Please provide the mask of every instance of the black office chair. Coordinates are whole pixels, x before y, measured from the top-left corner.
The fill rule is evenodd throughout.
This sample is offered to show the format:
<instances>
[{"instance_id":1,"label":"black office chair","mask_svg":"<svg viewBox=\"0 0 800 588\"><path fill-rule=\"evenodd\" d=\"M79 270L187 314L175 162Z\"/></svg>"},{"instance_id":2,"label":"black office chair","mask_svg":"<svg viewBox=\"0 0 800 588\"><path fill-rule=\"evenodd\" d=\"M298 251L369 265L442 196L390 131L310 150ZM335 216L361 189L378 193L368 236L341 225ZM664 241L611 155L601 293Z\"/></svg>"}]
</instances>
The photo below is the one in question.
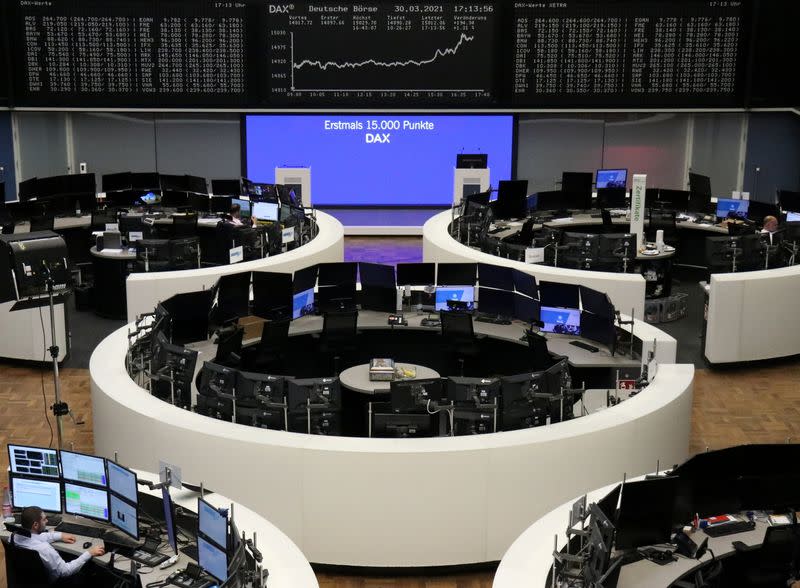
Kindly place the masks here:
<instances>
[{"instance_id":1,"label":"black office chair","mask_svg":"<svg viewBox=\"0 0 800 588\"><path fill-rule=\"evenodd\" d=\"M7 539L3 538L2 542L5 552L7 583L9 588L23 587L36 588L46 588L50 585L47 573L38 552L20 547L14 544L16 532Z\"/></svg>"},{"instance_id":2,"label":"black office chair","mask_svg":"<svg viewBox=\"0 0 800 588\"><path fill-rule=\"evenodd\" d=\"M333 357L333 366L334 374L339 375L342 356L353 356L358 348L356 343L358 311L344 311L324 313L323 329L320 341L320 353Z\"/></svg>"},{"instance_id":3,"label":"black office chair","mask_svg":"<svg viewBox=\"0 0 800 588\"><path fill-rule=\"evenodd\" d=\"M30 220L30 232L41 231L54 231L54 220L55 220L53 215L42 215L40 216L32 216Z\"/></svg>"},{"instance_id":4,"label":"black office chair","mask_svg":"<svg viewBox=\"0 0 800 588\"><path fill-rule=\"evenodd\" d=\"M737 236L745 234L752 233L753 229L742 223L736 222L728 222L727 224L728 236Z\"/></svg>"},{"instance_id":5,"label":"black office chair","mask_svg":"<svg viewBox=\"0 0 800 588\"><path fill-rule=\"evenodd\" d=\"M554 365L555 362L553 357L549 352L547 345L547 339L542 335L533 331L529 330L526 333L526 337L531 354L531 360L532 362L531 371L543 371Z\"/></svg>"},{"instance_id":6,"label":"black office chair","mask_svg":"<svg viewBox=\"0 0 800 588\"><path fill-rule=\"evenodd\" d=\"M218 337L218 342L216 355L213 362L228 367L235 368L239 368L242 362L242 344L244 333L244 329L240 327L236 327L220 330Z\"/></svg>"},{"instance_id":7,"label":"black office chair","mask_svg":"<svg viewBox=\"0 0 800 588\"><path fill-rule=\"evenodd\" d=\"M601 212L602 224L604 231L608 233L613 232L614 228L610 211L604 208L599 212Z\"/></svg>"},{"instance_id":8,"label":"black office chair","mask_svg":"<svg viewBox=\"0 0 800 588\"><path fill-rule=\"evenodd\" d=\"M664 243L674 247L677 246L678 240L676 221L676 212L672 210L655 210L651 208L649 211L649 223L646 232L647 240L652 242L656 240L656 234L658 230L664 230Z\"/></svg>"},{"instance_id":9,"label":"black office chair","mask_svg":"<svg viewBox=\"0 0 800 588\"><path fill-rule=\"evenodd\" d=\"M176 215L172 217L172 225L171 238L178 238L193 237L197 235L198 214L183 214L181 215Z\"/></svg>"},{"instance_id":10,"label":"black office chair","mask_svg":"<svg viewBox=\"0 0 800 588\"><path fill-rule=\"evenodd\" d=\"M445 350L455 357L457 364L457 372L460 376L464 376L464 364L466 359L475 359L478 355L477 341L474 334L472 315L464 312L450 311L441 311L440 315L441 329Z\"/></svg>"},{"instance_id":11,"label":"black office chair","mask_svg":"<svg viewBox=\"0 0 800 588\"><path fill-rule=\"evenodd\" d=\"M509 244L521 245L529 248L534 238L534 218L528 218L523 224L519 232L504 239L502 241Z\"/></svg>"},{"instance_id":12,"label":"black office chair","mask_svg":"<svg viewBox=\"0 0 800 588\"><path fill-rule=\"evenodd\" d=\"M243 361L245 368L249 371L269 373L282 373L285 353L288 342L288 333L291 321L287 320L268 321L264 322L260 342L254 347L246 349Z\"/></svg>"},{"instance_id":13,"label":"black office chair","mask_svg":"<svg viewBox=\"0 0 800 588\"><path fill-rule=\"evenodd\" d=\"M742 553L753 551L751 565L747 566L745 573L745 586L760 587L785 586L791 570L793 559L800 548L800 531L793 525L768 527L760 548L755 549L734 545L737 552Z\"/></svg>"}]
</instances>

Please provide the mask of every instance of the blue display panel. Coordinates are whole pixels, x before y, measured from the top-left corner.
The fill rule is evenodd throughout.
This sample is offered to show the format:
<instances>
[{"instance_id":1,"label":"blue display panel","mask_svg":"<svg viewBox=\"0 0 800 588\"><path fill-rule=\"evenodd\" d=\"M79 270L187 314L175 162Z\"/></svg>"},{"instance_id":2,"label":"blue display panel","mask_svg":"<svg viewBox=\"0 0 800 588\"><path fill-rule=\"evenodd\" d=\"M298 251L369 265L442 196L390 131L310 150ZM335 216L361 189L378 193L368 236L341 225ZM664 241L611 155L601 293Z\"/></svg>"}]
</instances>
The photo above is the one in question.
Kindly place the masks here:
<instances>
[{"instance_id":1,"label":"blue display panel","mask_svg":"<svg viewBox=\"0 0 800 588\"><path fill-rule=\"evenodd\" d=\"M312 202L314 206L337 205L368 206L393 205L451 205L453 196L453 171L457 153L488 153L492 183L511 178L513 119L512 115L428 116L399 114L391 116L369 115L250 115L245 118L246 146L246 176L254 182L273 182L275 167L310 167L312 179Z\"/></svg>"},{"instance_id":2,"label":"blue display panel","mask_svg":"<svg viewBox=\"0 0 800 588\"><path fill-rule=\"evenodd\" d=\"M749 200L727 199L718 199L717 206L716 216L720 218L727 218L729 215L739 217L746 217L749 209Z\"/></svg>"},{"instance_id":3,"label":"blue display panel","mask_svg":"<svg viewBox=\"0 0 800 588\"><path fill-rule=\"evenodd\" d=\"M541 331L579 336L581 335L580 321L581 311L578 309L573 309L542 306L540 312L541 321L545 324L541 329Z\"/></svg>"},{"instance_id":4,"label":"blue display panel","mask_svg":"<svg viewBox=\"0 0 800 588\"><path fill-rule=\"evenodd\" d=\"M470 311L474 310L474 286L447 286L445 287L437 287L435 295L435 311L448 310L448 300L466 303L466 310Z\"/></svg>"}]
</instances>

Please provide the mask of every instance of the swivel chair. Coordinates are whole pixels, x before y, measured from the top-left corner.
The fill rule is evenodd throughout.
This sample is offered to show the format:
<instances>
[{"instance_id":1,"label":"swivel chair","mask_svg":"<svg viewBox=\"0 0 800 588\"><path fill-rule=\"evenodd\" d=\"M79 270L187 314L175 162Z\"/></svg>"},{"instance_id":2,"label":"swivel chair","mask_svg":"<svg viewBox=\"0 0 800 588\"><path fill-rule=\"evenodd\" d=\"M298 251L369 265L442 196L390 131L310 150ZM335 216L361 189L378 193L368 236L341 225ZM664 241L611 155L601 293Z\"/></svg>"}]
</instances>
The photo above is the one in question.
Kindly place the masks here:
<instances>
[{"instance_id":1,"label":"swivel chair","mask_svg":"<svg viewBox=\"0 0 800 588\"><path fill-rule=\"evenodd\" d=\"M42 215L40 216L32 216L30 220L30 232L41 231L54 231L54 216L50 215Z\"/></svg>"},{"instance_id":2,"label":"swivel chair","mask_svg":"<svg viewBox=\"0 0 800 588\"><path fill-rule=\"evenodd\" d=\"M473 325L472 315L464 312L450 311L440 311L441 332L445 349L457 362L459 376L463 376L465 360L477 357L478 351Z\"/></svg>"},{"instance_id":3,"label":"swivel chair","mask_svg":"<svg viewBox=\"0 0 800 588\"><path fill-rule=\"evenodd\" d=\"M543 371L552 366L555 362L548 350L547 344L547 340L544 336L529 330L526 333L526 337L531 354L531 358L532 362L531 371Z\"/></svg>"},{"instance_id":4,"label":"swivel chair","mask_svg":"<svg viewBox=\"0 0 800 588\"><path fill-rule=\"evenodd\" d=\"M343 355L354 355L357 348L356 340L358 311L344 311L324 313L323 328L320 343L320 352L325 355L332 356L334 373L338 377L340 370L341 359Z\"/></svg>"},{"instance_id":5,"label":"swivel chair","mask_svg":"<svg viewBox=\"0 0 800 588\"><path fill-rule=\"evenodd\" d=\"M664 242L674 247L677 246L677 237L676 212L672 210L655 210L651 208L649 211L649 224L646 231L646 236L649 241L655 241L657 230L664 230Z\"/></svg>"},{"instance_id":6,"label":"swivel chair","mask_svg":"<svg viewBox=\"0 0 800 588\"><path fill-rule=\"evenodd\" d=\"M236 327L232 329L221 330L218 337L218 342L216 355L213 362L227 367L237 368L241 365L242 344L244 333L244 329L240 327Z\"/></svg>"},{"instance_id":7,"label":"swivel chair","mask_svg":"<svg viewBox=\"0 0 800 588\"><path fill-rule=\"evenodd\" d=\"M2 542L5 552L7 583L9 588L23 587L42 588L50 586L47 572L37 551L22 548L14 544L15 533L8 539L3 538Z\"/></svg>"},{"instance_id":8,"label":"swivel chair","mask_svg":"<svg viewBox=\"0 0 800 588\"><path fill-rule=\"evenodd\" d=\"M176 215L172 217L172 225L171 238L177 238L192 237L197 235L198 214L184 214L182 215Z\"/></svg>"},{"instance_id":9,"label":"swivel chair","mask_svg":"<svg viewBox=\"0 0 800 588\"><path fill-rule=\"evenodd\" d=\"M282 364L285 358L285 351L288 341L288 330L292 321L287 320L268 321L264 323L260 341L254 348L246 350L243 362L248 371L262 372L267 373L282 372Z\"/></svg>"},{"instance_id":10,"label":"swivel chair","mask_svg":"<svg viewBox=\"0 0 800 588\"><path fill-rule=\"evenodd\" d=\"M793 559L800 548L800 530L796 529L796 525L785 525L769 527L760 548L751 548L735 543L734 546L739 553L747 553L752 551L753 560L746 570L744 586L757 587L785 586L785 582L792 570Z\"/></svg>"}]
</instances>

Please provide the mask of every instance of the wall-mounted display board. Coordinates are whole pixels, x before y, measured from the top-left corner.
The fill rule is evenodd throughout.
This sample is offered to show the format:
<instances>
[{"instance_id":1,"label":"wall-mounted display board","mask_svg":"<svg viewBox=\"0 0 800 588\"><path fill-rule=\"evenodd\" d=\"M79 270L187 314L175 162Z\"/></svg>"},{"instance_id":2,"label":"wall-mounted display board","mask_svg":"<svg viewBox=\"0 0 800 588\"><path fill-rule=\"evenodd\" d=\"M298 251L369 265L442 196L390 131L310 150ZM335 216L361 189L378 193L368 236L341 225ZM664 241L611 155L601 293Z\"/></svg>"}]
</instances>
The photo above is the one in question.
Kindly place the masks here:
<instances>
[{"instance_id":1,"label":"wall-mounted display board","mask_svg":"<svg viewBox=\"0 0 800 588\"><path fill-rule=\"evenodd\" d=\"M751 105L796 106L800 101L796 83L780 83L779 62L791 64L799 52L792 33L800 24L800 11L795 7L778 11L775 5L800 4L765 0L472 0L441 0L437 2L301 0L279 3L268 0L5 0L1 8L0 61L6 46L11 75L0 81L0 99L8 94L12 106L74 108L201 108L268 109L351 108L414 109L659 108L747 107Z\"/></svg>"}]
</instances>

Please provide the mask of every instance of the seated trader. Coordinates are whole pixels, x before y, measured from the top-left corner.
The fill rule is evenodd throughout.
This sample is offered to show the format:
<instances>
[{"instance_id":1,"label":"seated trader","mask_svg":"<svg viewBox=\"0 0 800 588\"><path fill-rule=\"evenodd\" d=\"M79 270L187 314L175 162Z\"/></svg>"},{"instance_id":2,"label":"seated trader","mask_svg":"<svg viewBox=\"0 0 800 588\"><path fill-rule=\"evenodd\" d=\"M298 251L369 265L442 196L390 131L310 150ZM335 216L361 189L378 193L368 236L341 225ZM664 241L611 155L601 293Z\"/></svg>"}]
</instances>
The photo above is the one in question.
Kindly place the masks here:
<instances>
[{"instance_id":1,"label":"seated trader","mask_svg":"<svg viewBox=\"0 0 800 588\"><path fill-rule=\"evenodd\" d=\"M764 217L761 232L762 235L768 238L770 245L773 241L773 235L778 231L779 225L778 220L775 216L769 215Z\"/></svg>"},{"instance_id":2,"label":"seated trader","mask_svg":"<svg viewBox=\"0 0 800 588\"><path fill-rule=\"evenodd\" d=\"M93 546L74 560L67 563L50 543L61 541L65 543L75 543L76 537L70 534L57 532L46 532L47 517L40 507L31 506L24 509L21 516L21 526L25 529L30 531L30 538L20 534L14 534L14 545L22 548L37 551L50 579L50 583L62 586L69 585L83 585L87 583L82 579L74 578L74 583L67 580L79 572L85 563L95 556L101 556L105 553L102 546Z\"/></svg>"},{"instance_id":3,"label":"seated trader","mask_svg":"<svg viewBox=\"0 0 800 588\"><path fill-rule=\"evenodd\" d=\"M229 222L236 226L244 226L245 224L241 218L241 206L238 204L232 204L230 212L230 220ZM251 217L251 225L254 221Z\"/></svg>"}]
</instances>

